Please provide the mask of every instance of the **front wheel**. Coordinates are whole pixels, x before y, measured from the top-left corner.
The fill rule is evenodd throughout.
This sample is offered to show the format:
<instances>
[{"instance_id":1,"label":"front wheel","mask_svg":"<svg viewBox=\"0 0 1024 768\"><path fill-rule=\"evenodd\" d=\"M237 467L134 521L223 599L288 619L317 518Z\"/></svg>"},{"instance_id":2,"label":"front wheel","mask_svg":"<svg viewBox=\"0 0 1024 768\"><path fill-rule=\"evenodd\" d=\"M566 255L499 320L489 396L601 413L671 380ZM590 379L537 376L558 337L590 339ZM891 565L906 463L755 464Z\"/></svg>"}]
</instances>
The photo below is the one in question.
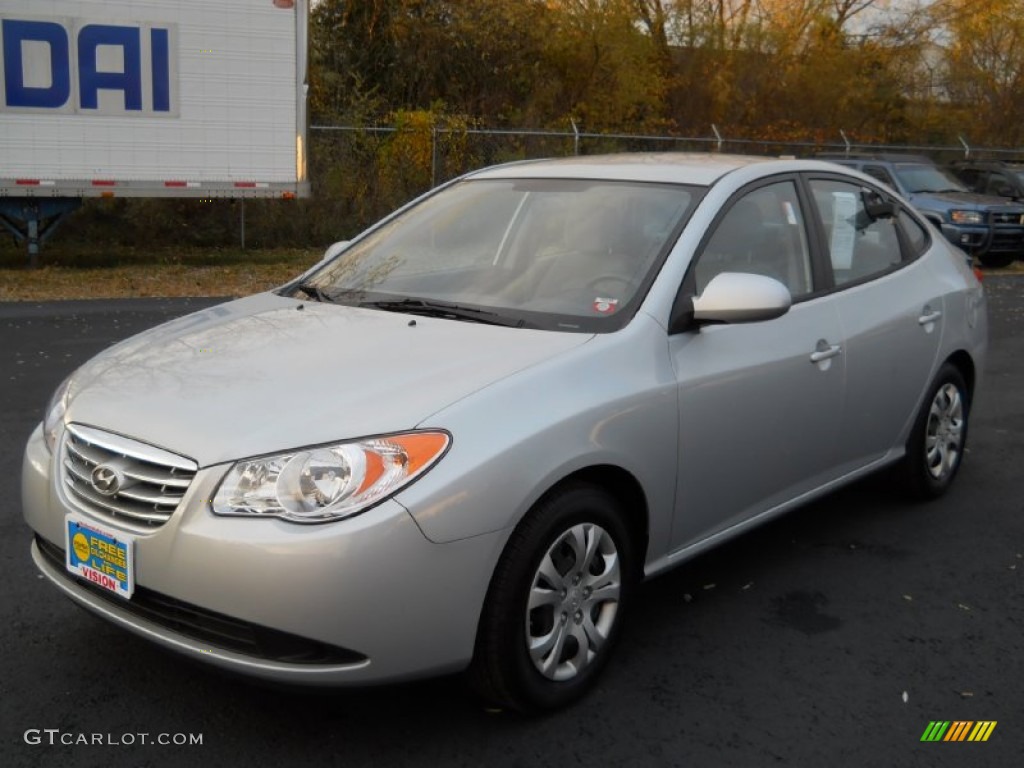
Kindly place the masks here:
<instances>
[{"instance_id":1,"label":"front wheel","mask_svg":"<svg viewBox=\"0 0 1024 768\"><path fill-rule=\"evenodd\" d=\"M971 395L959 370L947 362L939 371L918 414L906 447L906 454L900 467L907 490L916 498L927 499L939 497L948 489L959 470L966 444Z\"/></svg>"},{"instance_id":2,"label":"front wheel","mask_svg":"<svg viewBox=\"0 0 1024 768\"><path fill-rule=\"evenodd\" d=\"M609 658L620 633L624 608L628 603L637 580L631 537L615 499L602 489L593 485L575 484L560 489L539 502L513 533L496 569L486 600L470 675L477 692L489 703L529 713L564 706L582 696L594 683Z\"/></svg>"}]
</instances>

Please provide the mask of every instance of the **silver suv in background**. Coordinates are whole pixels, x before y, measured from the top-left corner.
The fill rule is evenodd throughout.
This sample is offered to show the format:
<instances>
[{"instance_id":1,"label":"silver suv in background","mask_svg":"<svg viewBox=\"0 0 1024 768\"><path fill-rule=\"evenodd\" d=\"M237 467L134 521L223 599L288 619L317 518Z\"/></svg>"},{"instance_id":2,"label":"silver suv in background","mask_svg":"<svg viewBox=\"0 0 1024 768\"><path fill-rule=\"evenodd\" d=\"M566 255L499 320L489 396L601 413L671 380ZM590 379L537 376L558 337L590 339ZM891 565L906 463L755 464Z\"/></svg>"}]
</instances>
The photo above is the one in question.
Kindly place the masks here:
<instances>
[{"instance_id":1,"label":"silver suv in background","mask_svg":"<svg viewBox=\"0 0 1024 768\"><path fill-rule=\"evenodd\" d=\"M1024 255L1024 204L1010 201L1002 197L973 192L950 172L937 166L925 156L882 153L850 153L846 154L819 154L818 158L856 169L884 183L902 195L941 231L950 242L979 259L982 265L995 268L1007 266Z\"/></svg>"}]
</instances>

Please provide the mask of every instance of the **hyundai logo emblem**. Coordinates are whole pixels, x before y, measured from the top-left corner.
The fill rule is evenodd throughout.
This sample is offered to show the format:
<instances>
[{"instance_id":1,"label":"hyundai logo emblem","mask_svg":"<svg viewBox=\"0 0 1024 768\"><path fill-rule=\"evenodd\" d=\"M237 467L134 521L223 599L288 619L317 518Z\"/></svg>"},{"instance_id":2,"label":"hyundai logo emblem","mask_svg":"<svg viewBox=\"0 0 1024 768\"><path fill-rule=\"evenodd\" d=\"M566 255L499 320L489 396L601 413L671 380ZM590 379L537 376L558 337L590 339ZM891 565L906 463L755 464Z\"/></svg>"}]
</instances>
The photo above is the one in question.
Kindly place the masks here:
<instances>
[{"instance_id":1,"label":"hyundai logo emblem","mask_svg":"<svg viewBox=\"0 0 1024 768\"><path fill-rule=\"evenodd\" d=\"M92 471L90 479L92 487L99 493L105 496L113 496L119 491L124 479L120 472L116 469L108 465L99 465Z\"/></svg>"}]
</instances>

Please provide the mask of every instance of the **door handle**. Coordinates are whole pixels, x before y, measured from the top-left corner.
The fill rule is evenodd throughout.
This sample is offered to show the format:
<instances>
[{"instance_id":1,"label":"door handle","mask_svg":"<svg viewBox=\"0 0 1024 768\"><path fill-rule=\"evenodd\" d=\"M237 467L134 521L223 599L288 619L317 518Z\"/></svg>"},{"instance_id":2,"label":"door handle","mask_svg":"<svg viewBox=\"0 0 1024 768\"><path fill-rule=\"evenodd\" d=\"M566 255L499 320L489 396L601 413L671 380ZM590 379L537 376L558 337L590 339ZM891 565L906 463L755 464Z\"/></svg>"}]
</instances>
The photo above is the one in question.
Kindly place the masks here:
<instances>
[{"instance_id":1,"label":"door handle","mask_svg":"<svg viewBox=\"0 0 1024 768\"><path fill-rule=\"evenodd\" d=\"M812 363L818 363L831 358L837 356L841 353L841 345L831 345L823 341L818 344L816 351L809 356Z\"/></svg>"},{"instance_id":2,"label":"door handle","mask_svg":"<svg viewBox=\"0 0 1024 768\"><path fill-rule=\"evenodd\" d=\"M937 310L935 311L927 312L918 318L918 323L923 326L937 321L942 315L942 311Z\"/></svg>"}]
</instances>

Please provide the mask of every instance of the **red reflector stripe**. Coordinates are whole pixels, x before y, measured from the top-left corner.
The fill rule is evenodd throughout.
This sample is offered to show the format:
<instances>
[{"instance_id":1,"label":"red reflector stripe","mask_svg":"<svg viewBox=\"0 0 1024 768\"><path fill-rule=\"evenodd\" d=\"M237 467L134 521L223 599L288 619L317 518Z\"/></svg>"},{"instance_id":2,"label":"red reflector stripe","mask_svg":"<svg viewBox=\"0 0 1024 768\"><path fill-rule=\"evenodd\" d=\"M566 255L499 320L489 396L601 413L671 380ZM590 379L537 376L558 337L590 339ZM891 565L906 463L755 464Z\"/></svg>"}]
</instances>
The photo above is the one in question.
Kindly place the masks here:
<instances>
[{"instance_id":1,"label":"red reflector stripe","mask_svg":"<svg viewBox=\"0 0 1024 768\"><path fill-rule=\"evenodd\" d=\"M257 186L255 182L235 182L233 187L240 188L254 188Z\"/></svg>"},{"instance_id":2,"label":"red reflector stripe","mask_svg":"<svg viewBox=\"0 0 1024 768\"><path fill-rule=\"evenodd\" d=\"M183 188L187 186L187 182L183 181L164 181L164 187Z\"/></svg>"},{"instance_id":3,"label":"red reflector stripe","mask_svg":"<svg viewBox=\"0 0 1024 768\"><path fill-rule=\"evenodd\" d=\"M40 180L36 179L18 179L15 181L16 185L29 186L37 186L41 184Z\"/></svg>"},{"instance_id":4,"label":"red reflector stripe","mask_svg":"<svg viewBox=\"0 0 1024 768\"><path fill-rule=\"evenodd\" d=\"M92 180L91 182L92 186L101 187L109 187L116 186L117 182L112 180Z\"/></svg>"}]
</instances>

